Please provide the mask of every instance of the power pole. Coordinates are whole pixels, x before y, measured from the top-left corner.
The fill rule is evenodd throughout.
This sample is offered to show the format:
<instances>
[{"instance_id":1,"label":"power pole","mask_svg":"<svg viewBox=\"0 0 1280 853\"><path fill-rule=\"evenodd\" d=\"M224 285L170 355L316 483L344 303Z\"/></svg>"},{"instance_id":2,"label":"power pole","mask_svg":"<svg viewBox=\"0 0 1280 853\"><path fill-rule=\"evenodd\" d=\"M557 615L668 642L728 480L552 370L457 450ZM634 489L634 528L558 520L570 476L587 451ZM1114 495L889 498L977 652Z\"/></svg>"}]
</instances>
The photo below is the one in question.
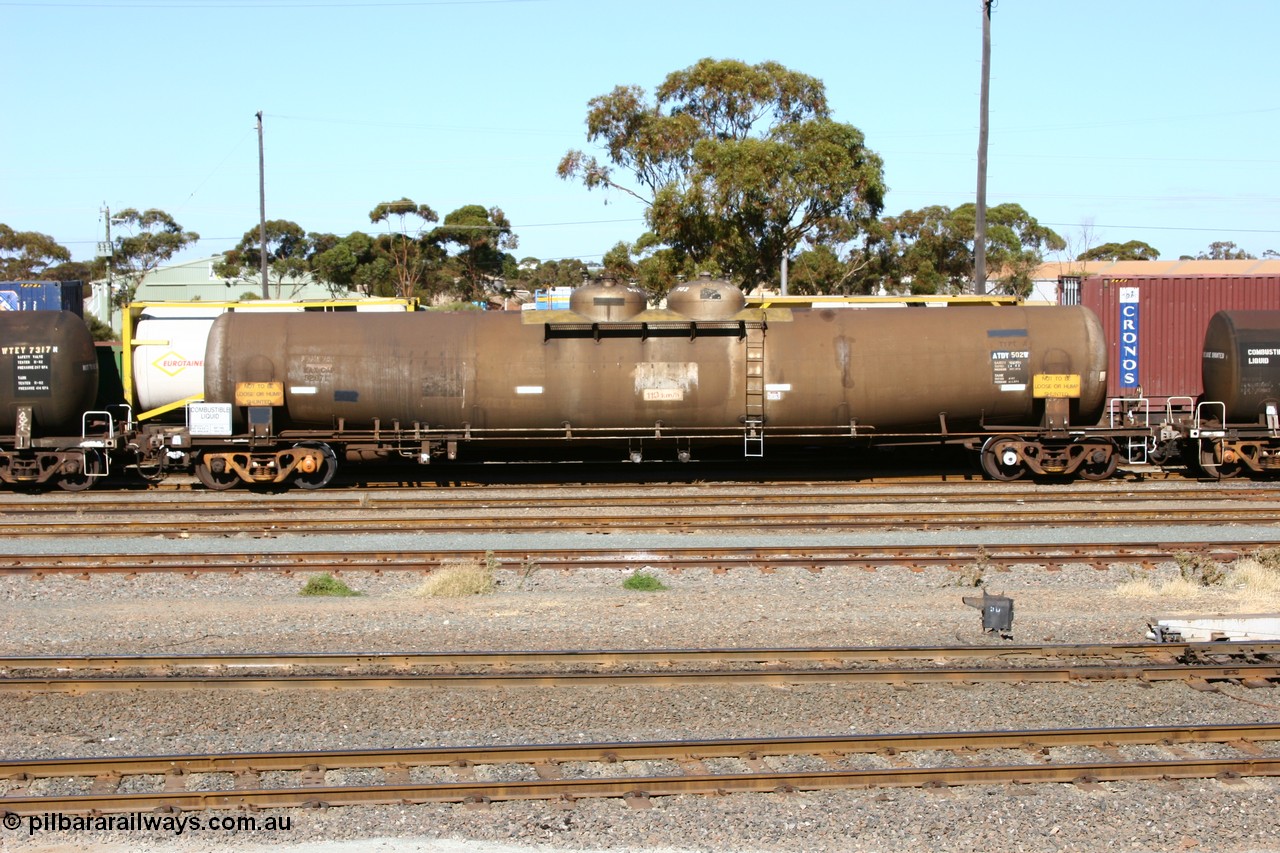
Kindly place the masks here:
<instances>
[{"instance_id":1,"label":"power pole","mask_svg":"<svg viewBox=\"0 0 1280 853\"><path fill-rule=\"evenodd\" d=\"M262 299L269 299L267 264L266 215L265 208L265 169L263 135L262 111L256 112L259 155L260 224L260 256Z\"/></svg>"},{"instance_id":2,"label":"power pole","mask_svg":"<svg viewBox=\"0 0 1280 853\"><path fill-rule=\"evenodd\" d=\"M983 20L980 102L980 118L976 206L974 292L979 295L986 294L986 201L989 95L990 61L990 35L991 13L996 0L980 0Z\"/></svg>"},{"instance_id":3,"label":"power pole","mask_svg":"<svg viewBox=\"0 0 1280 853\"><path fill-rule=\"evenodd\" d=\"M106 321L108 326L112 325L114 293L113 272L113 258L114 250L111 235L111 217L109 208L104 201L101 211L103 213L105 225L105 242L98 245L97 257L105 257L108 289L107 294L107 317Z\"/></svg>"}]
</instances>

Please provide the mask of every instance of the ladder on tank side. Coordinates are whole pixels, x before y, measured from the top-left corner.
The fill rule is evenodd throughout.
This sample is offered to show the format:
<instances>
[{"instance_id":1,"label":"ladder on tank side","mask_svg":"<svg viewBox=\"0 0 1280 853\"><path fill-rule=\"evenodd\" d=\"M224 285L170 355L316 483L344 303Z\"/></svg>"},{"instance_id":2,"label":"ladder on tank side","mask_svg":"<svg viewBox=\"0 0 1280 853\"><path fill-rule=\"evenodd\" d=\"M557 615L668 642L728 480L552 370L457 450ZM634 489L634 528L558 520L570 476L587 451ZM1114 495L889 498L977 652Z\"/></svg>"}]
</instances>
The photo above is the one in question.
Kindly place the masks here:
<instances>
[{"instance_id":1,"label":"ladder on tank side","mask_svg":"<svg viewBox=\"0 0 1280 853\"><path fill-rule=\"evenodd\" d=\"M764 415L765 393L764 352L764 329L757 326L746 329L745 386L746 390L744 426L744 457L764 457Z\"/></svg>"}]
</instances>

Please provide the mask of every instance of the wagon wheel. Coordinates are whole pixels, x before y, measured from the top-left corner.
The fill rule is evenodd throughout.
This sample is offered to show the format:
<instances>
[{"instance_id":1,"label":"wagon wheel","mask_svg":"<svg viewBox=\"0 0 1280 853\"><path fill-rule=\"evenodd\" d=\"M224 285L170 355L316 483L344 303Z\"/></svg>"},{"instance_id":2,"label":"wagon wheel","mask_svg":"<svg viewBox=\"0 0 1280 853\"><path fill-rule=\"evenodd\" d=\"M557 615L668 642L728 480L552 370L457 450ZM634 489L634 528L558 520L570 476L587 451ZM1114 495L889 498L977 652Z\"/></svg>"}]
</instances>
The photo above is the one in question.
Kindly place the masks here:
<instances>
[{"instance_id":1,"label":"wagon wheel","mask_svg":"<svg viewBox=\"0 0 1280 853\"><path fill-rule=\"evenodd\" d=\"M219 491L231 489L239 483L239 476L232 470L214 471L209 461L203 454L197 458L194 467L194 471L197 477L204 486L211 490Z\"/></svg>"},{"instance_id":2,"label":"wagon wheel","mask_svg":"<svg viewBox=\"0 0 1280 853\"><path fill-rule=\"evenodd\" d=\"M1023 477L1027 472L1017 448L1018 439L1010 436L998 436L987 439L981 451L981 463L983 470L991 479L1003 481L1012 481Z\"/></svg>"},{"instance_id":3,"label":"wagon wheel","mask_svg":"<svg viewBox=\"0 0 1280 853\"><path fill-rule=\"evenodd\" d=\"M1209 477L1217 479L1231 479L1240 475L1244 470L1244 465L1239 459L1229 462L1222 462L1222 444L1215 443L1207 448L1202 445L1199 458L1199 467Z\"/></svg>"},{"instance_id":4,"label":"wagon wheel","mask_svg":"<svg viewBox=\"0 0 1280 853\"><path fill-rule=\"evenodd\" d=\"M1116 448L1112 444L1110 454L1105 462L1085 462L1078 470L1079 476L1084 479L1094 481L1100 481L1110 478L1118 468L1119 454ZM1087 446L1086 454L1091 454L1104 449L1101 445Z\"/></svg>"},{"instance_id":5,"label":"wagon wheel","mask_svg":"<svg viewBox=\"0 0 1280 853\"><path fill-rule=\"evenodd\" d=\"M1216 479L1232 479L1237 477L1242 473L1243 469L1242 465L1238 462L1225 464L1205 463L1202 462L1200 467L1208 477Z\"/></svg>"},{"instance_id":6,"label":"wagon wheel","mask_svg":"<svg viewBox=\"0 0 1280 853\"><path fill-rule=\"evenodd\" d=\"M317 449L322 452L324 459L319 469L314 472L308 473L298 472L294 478L294 483L301 488L311 490L323 488L331 481L338 468L336 454L330 446L322 442L302 442L295 445L296 448L304 448Z\"/></svg>"},{"instance_id":7,"label":"wagon wheel","mask_svg":"<svg viewBox=\"0 0 1280 853\"><path fill-rule=\"evenodd\" d=\"M145 481L151 483L158 483L165 479L167 473L162 464L158 463L151 465L137 464L136 471L139 477Z\"/></svg>"},{"instance_id":8,"label":"wagon wheel","mask_svg":"<svg viewBox=\"0 0 1280 853\"><path fill-rule=\"evenodd\" d=\"M82 461L81 470L77 472L64 474L58 478L56 482L59 488L65 491L74 492L82 491L89 488L97 477L101 475L105 470L104 460L97 450L85 450L82 454Z\"/></svg>"}]
</instances>

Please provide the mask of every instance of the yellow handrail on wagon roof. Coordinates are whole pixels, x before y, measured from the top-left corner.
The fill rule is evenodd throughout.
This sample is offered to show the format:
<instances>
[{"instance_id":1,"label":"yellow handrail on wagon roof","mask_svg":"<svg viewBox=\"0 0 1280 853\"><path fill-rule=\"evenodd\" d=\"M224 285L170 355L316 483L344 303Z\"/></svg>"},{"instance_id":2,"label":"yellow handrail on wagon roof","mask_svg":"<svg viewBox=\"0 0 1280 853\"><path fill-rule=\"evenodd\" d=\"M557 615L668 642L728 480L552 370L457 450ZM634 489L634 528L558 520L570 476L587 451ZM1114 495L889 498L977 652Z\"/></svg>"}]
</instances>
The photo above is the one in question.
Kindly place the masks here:
<instances>
[{"instance_id":1,"label":"yellow handrail on wagon roof","mask_svg":"<svg viewBox=\"0 0 1280 853\"><path fill-rule=\"evenodd\" d=\"M970 305L989 306L1020 305L1024 301L1017 296L988 294L990 295L965 295L955 296L931 295L840 296L803 296L747 295L746 300L748 306L766 308L773 306L804 307L844 307L905 305L910 306L966 306Z\"/></svg>"}]
</instances>

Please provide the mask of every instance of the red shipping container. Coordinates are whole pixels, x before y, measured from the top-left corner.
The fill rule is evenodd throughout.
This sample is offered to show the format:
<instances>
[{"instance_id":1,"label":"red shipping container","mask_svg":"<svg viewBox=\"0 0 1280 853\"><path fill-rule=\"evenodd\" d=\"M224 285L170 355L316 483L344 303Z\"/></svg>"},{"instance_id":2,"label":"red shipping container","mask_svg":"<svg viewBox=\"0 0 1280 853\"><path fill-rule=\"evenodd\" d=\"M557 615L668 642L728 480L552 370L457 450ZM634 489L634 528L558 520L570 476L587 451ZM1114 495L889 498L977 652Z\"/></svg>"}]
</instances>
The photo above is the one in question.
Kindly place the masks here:
<instances>
[{"instance_id":1,"label":"red shipping container","mask_svg":"<svg viewBox=\"0 0 1280 853\"><path fill-rule=\"evenodd\" d=\"M1234 276L1168 276L1088 277L1081 284L1081 304L1093 310L1100 320L1109 345L1108 397L1146 395L1153 408L1163 408L1170 396L1198 397L1202 393L1201 364L1204 337L1210 318L1220 310L1280 310L1280 275L1238 275Z\"/></svg>"}]
</instances>

